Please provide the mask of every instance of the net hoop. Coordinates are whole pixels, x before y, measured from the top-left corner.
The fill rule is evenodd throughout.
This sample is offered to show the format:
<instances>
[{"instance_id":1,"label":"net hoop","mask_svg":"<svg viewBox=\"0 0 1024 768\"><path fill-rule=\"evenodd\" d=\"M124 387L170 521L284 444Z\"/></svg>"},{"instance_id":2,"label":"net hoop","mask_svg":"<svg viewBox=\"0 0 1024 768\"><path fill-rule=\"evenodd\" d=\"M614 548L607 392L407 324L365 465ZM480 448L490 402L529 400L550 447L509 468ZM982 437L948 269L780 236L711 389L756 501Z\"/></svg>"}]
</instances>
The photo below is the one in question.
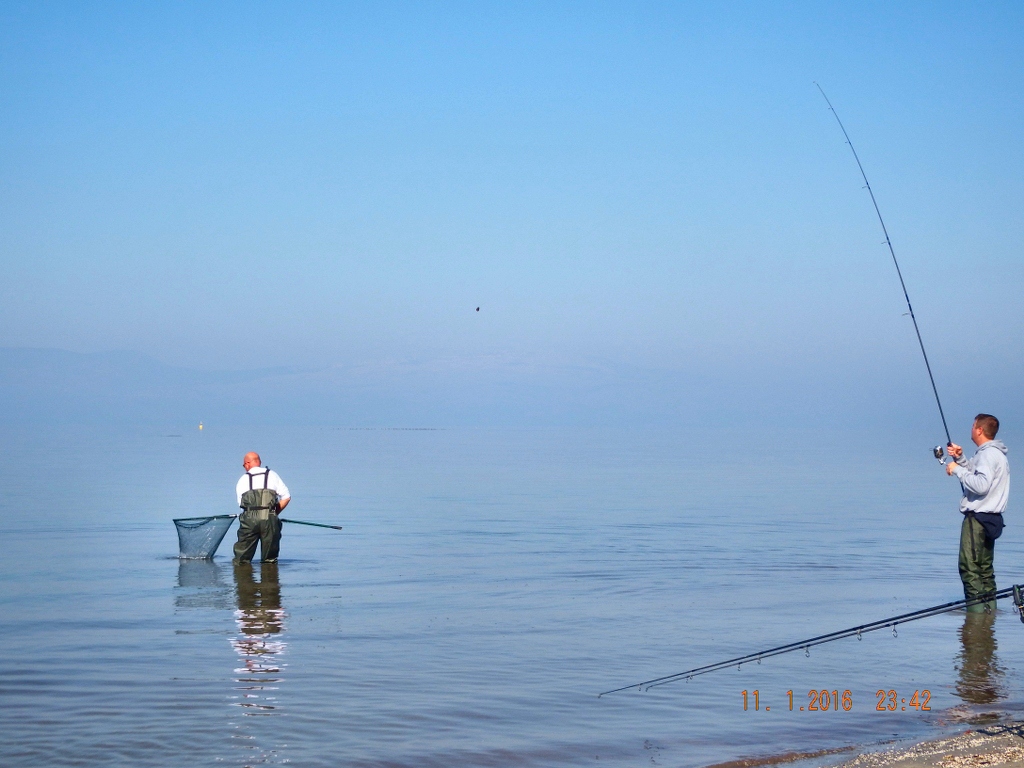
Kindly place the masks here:
<instances>
[{"instance_id":1,"label":"net hoop","mask_svg":"<svg viewBox=\"0 0 1024 768\"><path fill-rule=\"evenodd\" d=\"M237 515L216 515L212 516L196 517L174 519L179 541L179 559L212 559L216 551Z\"/></svg>"}]
</instances>

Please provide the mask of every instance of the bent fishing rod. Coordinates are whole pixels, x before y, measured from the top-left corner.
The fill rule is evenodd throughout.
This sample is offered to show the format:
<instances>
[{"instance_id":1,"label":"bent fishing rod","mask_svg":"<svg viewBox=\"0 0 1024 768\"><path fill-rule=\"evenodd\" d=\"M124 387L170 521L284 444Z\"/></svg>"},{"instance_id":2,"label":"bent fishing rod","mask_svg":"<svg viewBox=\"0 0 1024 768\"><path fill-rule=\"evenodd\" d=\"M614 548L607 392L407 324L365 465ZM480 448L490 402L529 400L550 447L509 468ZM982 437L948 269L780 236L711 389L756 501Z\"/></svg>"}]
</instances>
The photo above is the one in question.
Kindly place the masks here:
<instances>
[{"instance_id":1,"label":"bent fishing rod","mask_svg":"<svg viewBox=\"0 0 1024 768\"><path fill-rule=\"evenodd\" d=\"M947 447L952 445L950 434L933 375L916 318L909 297L903 276L897 260L891 240L872 189L858 155L842 122L827 96L819 84L815 81L815 85L821 93L837 122L854 157L863 179L885 236L885 242L891 254L900 282L905 300L911 317L933 391L947 439ZM944 464L941 446L937 446L932 450L937 460Z\"/></svg>"},{"instance_id":2,"label":"bent fishing rod","mask_svg":"<svg viewBox=\"0 0 1024 768\"><path fill-rule=\"evenodd\" d=\"M809 657L809 648L853 636L860 638L865 633L892 627L893 635L897 636L897 625L976 605L982 604L1012 596L1022 622L1024 622L1024 585L1015 585L987 594L947 603L818 636L711 664L602 692L597 697L633 689L646 691L659 686L684 679L688 681L694 677L734 666L740 668L742 664L754 661L760 664L763 659L803 649Z\"/></svg>"}]
</instances>

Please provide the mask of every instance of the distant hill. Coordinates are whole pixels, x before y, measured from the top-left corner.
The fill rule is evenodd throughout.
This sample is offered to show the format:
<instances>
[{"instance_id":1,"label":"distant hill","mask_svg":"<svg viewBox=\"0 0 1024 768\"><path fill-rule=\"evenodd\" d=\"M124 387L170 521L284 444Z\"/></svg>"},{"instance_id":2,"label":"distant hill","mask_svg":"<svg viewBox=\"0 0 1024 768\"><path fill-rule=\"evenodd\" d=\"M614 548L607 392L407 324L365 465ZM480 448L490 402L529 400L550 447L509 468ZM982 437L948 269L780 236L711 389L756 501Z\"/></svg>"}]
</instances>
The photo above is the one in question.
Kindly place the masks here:
<instances>
[{"instance_id":1,"label":"distant hill","mask_svg":"<svg viewBox=\"0 0 1024 768\"><path fill-rule=\"evenodd\" d=\"M200 371L166 365L142 354L127 352L85 354L53 349L0 348L0 420L7 422L90 422L95 420L134 422L162 422L206 418L240 409L232 405L259 382L290 373L282 369L247 371Z\"/></svg>"},{"instance_id":2,"label":"distant hill","mask_svg":"<svg viewBox=\"0 0 1024 768\"><path fill-rule=\"evenodd\" d=\"M676 375L617 369L604 365L531 365L495 358L461 360L389 361L317 369L273 368L233 371L209 371L170 366L135 352L79 353L53 349L0 348L0 423L114 423L193 424L197 422L385 426L490 425L500 424L525 426L574 423L624 423L665 418L674 409L695 407L694 399L678 400Z\"/></svg>"},{"instance_id":3,"label":"distant hill","mask_svg":"<svg viewBox=\"0 0 1024 768\"><path fill-rule=\"evenodd\" d=\"M646 369L605 361L531 361L498 356L460 359L382 360L318 368L269 368L229 371L198 370L163 364L141 353L125 352L86 354L53 349L0 348L0 423L105 423L187 425L199 423L361 426L402 426L699 425L716 428L724 424L852 426L905 424L933 432L937 417L921 375L896 377L812 365L800 370L761 370L754 363L742 370L709 372L698 364L677 363L677 368ZM956 389L948 394L947 413L964 423L984 404L1011 424L1019 407L1013 380L972 393L968 403Z\"/></svg>"}]
</instances>

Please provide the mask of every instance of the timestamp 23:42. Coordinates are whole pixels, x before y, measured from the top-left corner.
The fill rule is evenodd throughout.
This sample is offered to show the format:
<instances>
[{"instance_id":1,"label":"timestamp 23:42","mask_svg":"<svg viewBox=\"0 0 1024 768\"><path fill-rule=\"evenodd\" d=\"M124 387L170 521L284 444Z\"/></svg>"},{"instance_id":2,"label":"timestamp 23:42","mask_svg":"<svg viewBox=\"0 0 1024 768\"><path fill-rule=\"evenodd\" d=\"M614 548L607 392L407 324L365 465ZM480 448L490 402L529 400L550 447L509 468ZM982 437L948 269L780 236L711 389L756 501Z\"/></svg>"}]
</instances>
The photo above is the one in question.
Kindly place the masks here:
<instances>
[{"instance_id":1,"label":"timestamp 23:42","mask_svg":"<svg viewBox=\"0 0 1024 768\"><path fill-rule=\"evenodd\" d=\"M822 689L807 692L808 704L794 707L794 691L790 690L786 692L788 700L788 711L851 711L853 707L853 696L849 688L840 692L837 688L832 690ZM880 689L875 692L876 701L874 709L881 712L905 711L909 708L919 711L930 711L931 692L926 689L914 690L910 698L900 697L895 689ZM759 690L745 691L741 692L744 711L771 711L771 706L762 701Z\"/></svg>"}]
</instances>

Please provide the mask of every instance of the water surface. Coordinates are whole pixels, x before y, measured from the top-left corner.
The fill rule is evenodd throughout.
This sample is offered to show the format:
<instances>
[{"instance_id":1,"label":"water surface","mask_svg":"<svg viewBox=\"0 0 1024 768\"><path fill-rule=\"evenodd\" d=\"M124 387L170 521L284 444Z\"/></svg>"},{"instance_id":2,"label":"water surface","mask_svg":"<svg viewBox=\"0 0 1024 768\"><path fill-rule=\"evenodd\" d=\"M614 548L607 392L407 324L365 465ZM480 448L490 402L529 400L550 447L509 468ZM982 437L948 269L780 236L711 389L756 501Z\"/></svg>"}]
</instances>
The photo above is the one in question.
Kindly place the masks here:
<instances>
[{"instance_id":1,"label":"water surface","mask_svg":"<svg viewBox=\"0 0 1024 768\"><path fill-rule=\"evenodd\" d=\"M933 736L990 712L1015 711L1021 699L1017 661L1024 650L1024 627L1006 607L993 620L965 623L964 614L951 614L832 644L652 690L597 698L606 689L958 598L956 493L926 451L880 454L859 438L788 435L779 460L740 449L749 436L719 438L654 430L222 430L208 426L204 433L117 430L9 431L2 440L7 479L0 625L5 641L0 688L0 763L6 765L576 766L705 765L741 757ZM287 516L344 525L343 533L286 525L280 565L232 568L230 531L214 562L179 561L172 517L231 513L242 453L253 448L283 476L296 497ZM1012 517L995 555L1000 586L1023 580L1021 537ZM811 690L851 690L850 711L801 712ZM906 697L928 688L931 711L875 709L879 689Z\"/></svg>"}]
</instances>

